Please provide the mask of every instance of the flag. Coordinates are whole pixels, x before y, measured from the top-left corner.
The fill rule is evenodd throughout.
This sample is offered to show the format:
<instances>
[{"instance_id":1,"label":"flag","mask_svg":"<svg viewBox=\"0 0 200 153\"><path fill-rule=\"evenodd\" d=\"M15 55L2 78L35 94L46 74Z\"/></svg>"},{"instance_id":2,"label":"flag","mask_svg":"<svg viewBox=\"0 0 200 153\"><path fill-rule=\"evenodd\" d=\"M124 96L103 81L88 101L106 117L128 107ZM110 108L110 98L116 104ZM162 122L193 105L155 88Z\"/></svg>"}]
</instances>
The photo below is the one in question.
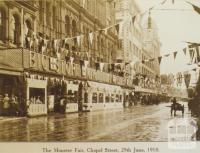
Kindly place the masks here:
<instances>
[{"instance_id":1,"label":"flag","mask_svg":"<svg viewBox=\"0 0 200 153\"><path fill-rule=\"evenodd\" d=\"M102 71L103 71L104 65L104 63L99 63L100 69Z\"/></svg>"},{"instance_id":2,"label":"flag","mask_svg":"<svg viewBox=\"0 0 200 153\"><path fill-rule=\"evenodd\" d=\"M184 81L187 88L189 87L191 76L191 74L187 73L185 73L184 76Z\"/></svg>"},{"instance_id":3,"label":"flag","mask_svg":"<svg viewBox=\"0 0 200 153\"><path fill-rule=\"evenodd\" d=\"M68 38L65 38L64 40L64 44L66 44L68 40Z\"/></svg>"},{"instance_id":4,"label":"flag","mask_svg":"<svg viewBox=\"0 0 200 153\"><path fill-rule=\"evenodd\" d=\"M200 8L197 6L189 2L186 3L190 3L188 4L192 5L193 9L200 15Z\"/></svg>"},{"instance_id":5,"label":"flag","mask_svg":"<svg viewBox=\"0 0 200 153\"><path fill-rule=\"evenodd\" d=\"M161 2L161 5L165 4L167 0L165 0Z\"/></svg>"},{"instance_id":6,"label":"flag","mask_svg":"<svg viewBox=\"0 0 200 153\"><path fill-rule=\"evenodd\" d=\"M86 0L83 0L83 8L85 8L85 4Z\"/></svg>"},{"instance_id":7,"label":"flag","mask_svg":"<svg viewBox=\"0 0 200 153\"><path fill-rule=\"evenodd\" d=\"M132 25L134 25L136 19L136 15L132 17Z\"/></svg>"},{"instance_id":8,"label":"flag","mask_svg":"<svg viewBox=\"0 0 200 153\"><path fill-rule=\"evenodd\" d=\"M70 57L70 63L73 64L74 58L72 57Z\"/></svg>"},{"instance_id":9,"label":"flag","mask_svg":"<svg viewBox=\"0 0 200 153\"><path fill-rule=\"evenodd\" d=\"M175 2L175 0L172 0L172 4L176 3Z\"/></svg>"},{"instance_id":10,"label":"flag","mask_svg":"<svg viewBox=\"0 0 200 153\"><path fill-rule=\"evenodd\" d=\"M161 63L162 57L163 56L159 56L158 59L159 65Z\"/></svg>"},{"instance_id":11,"label":"flag","mask_svg":"<svg viewBox=\"0 0 200 153\"><path fill-rule=\"evenodd\" d=\"M84 61L84 65L87 69L89 62L90 61L84 60Z\"/></svg>"},{"instance_id":12,"label":"flag","mask_svg":"<svg viewBox=\"0 0 200 153\"><path fill-rule=\"evenodd\" d=\"M155 59L156 58L153 58L149 59L149 61L154 61Z\"/></svg>"},{"instance_id":13,"label":"flag","mask_svg":"<svg viewBox=\"0 0 200 153\"><path fill-rule=\"evenodd\" d=\"M80 46L81 40L81 36L82 35L76 37L76 38L78 46Z\"/></svg>"},{"instance_id":14,"label":"flag","mask_svg":"<svg viewBox=\"0 0 200 153\"><path fill-rule=\"evenodd\" d=\"M190 48L189 50L190 58L191 63L192 62L194 58L194 52L195 54L194 49L195 48Z\"/></svg>"},{"instance_id":15,"label":"flag","mask_svg":"<svg viewBox=\"0 0 200 153\"><path fill-rule=\"evenodd\" d=\"M90 32L89 35L89 39L92 46L94 36L93 32Z\"/></svg>"},{"instance_id":16,"label":"flag","mask_svg":"<svg viewBox=\"0 0 200 153\"><path fill-rule=\"evenodd\" d=\"M163 56L166 57L167 57L171 54L167 54L165 55Z\"/></svg>"},{"instance_id":17,"label":"flag","mask_svg":"<svg viewBox=\"0 0 200 153\"><path fill-rule=\"evenodd\" d=\"M119 33L120 24L119 23L115 25L115 27L118 35Z\"/></svg>"},{"instance_id":18,"label":"flag","mask_svg":"<svg viewBox=\"0 0 200 153\"><path fill-rule=\"evenodd\" d=\"M183 51L186 56L187 53L187 48L184 48Z\"/></svg>"},{"instance_id":19,"label":"flag","mask_svg":"<svg viewBox=\"0 0 200 153\"><path fill-rule=\"evenodd\" d=\"M177 52L176 50L173 54L174 56L174 61L176 58Z\"/></svg>"}]
</instances>

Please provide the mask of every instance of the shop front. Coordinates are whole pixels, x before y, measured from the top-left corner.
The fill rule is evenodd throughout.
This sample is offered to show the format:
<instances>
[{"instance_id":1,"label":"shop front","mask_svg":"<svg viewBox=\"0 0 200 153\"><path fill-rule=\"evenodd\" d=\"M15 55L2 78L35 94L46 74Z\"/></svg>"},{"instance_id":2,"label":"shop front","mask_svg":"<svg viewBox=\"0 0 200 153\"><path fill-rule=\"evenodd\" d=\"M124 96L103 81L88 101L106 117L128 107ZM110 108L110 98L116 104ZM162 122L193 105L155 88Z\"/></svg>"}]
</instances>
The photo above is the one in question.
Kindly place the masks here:
<instances>
[{"instance_id":1,"label":"shop front","mask_svg":"<svg viewBox=\"0 0 200 153\"><path fill-rule=\"evenodd\" d=\"M30 78L27 78L26 80L27 86L26 90L27 98L27 115L30 116L46 115L47 113L47 80L42 80Z\"/></svg>"},{"instance_id":2,"label":"shop front","mask_svg":"<svg viewBox=\"0 0 200 153\"><path fill-rule=\"evenodd\" d=\"M73 81L68 81L67 86L67 93L65 99L66 97L66 107L65 112L68 113L74 112L78 112L78 89L79 85L78 84L74 84Z\"/></svg>"},{"instance_id":3,"label":"shop front","mask_svg":"<svg viewBox=\"0 0 200 153\"><path fill-rule=\"evenodd\" d=\"M23 100L23 96L24 92L23 87L23 78L21 74L22 73L20 73L16 75L12 75L2 74L0 76L0 115L3 116L24 116L26 113L25 104Z\"/></svg>"}]
</instances>

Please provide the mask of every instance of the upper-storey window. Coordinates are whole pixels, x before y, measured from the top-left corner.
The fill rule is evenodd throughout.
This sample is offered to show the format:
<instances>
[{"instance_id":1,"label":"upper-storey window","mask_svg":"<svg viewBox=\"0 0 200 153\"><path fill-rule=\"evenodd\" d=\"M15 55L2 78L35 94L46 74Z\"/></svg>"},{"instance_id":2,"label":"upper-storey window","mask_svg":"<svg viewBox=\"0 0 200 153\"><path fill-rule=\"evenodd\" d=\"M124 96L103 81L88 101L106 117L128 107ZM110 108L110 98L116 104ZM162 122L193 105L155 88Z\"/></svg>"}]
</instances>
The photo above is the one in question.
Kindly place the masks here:
<instances>
[{"instance_id":1,"label":"upper-storey window","mask_svg":"<svg viewBox=\"0 0 200 153\"><path fill-rule=\"evenodd\" d=\"M57 29L56 28L56 19L57 13L56 12L56 8L57 7L53 6L53 14L52 18L53 28Z\"/></svg>"},{"instance_id":2,"label":"upper-storey window","mask_svg":"<svg viewBox=\"0 0 200 153\"><path fill-rule=\"evenodd\" d=\"M44 23L43 22L43 1L39 1L39 16L40 22Z\"/></svg>"},{"instance_id":3,"label":"upper-storey window","mask_svg":"<svg viewBox=\"0 0 200 153\"><path fill-rule=\"evenodd\" d=\"M20 40L21 28L20 19L18 15L14 14L12 17L11 22L11 31L12 39L14 44L19 45Z\"/></svg>"},{"instance_id":4,"label":"upper-storey window","mask_svg":"<svg viewBox=\"0 0 200 153\"><path fill-rule=\"evenodd\" d=\"M46 25L50 25L50 18L51 20L50 15L51 12L50 7L50 2L46 1Z\"/></svg>"},{"instance_id":5,"label":"upper-storey window","mask_svg":"<svg viewBox=\"0 0 200 153\"><path fill-rule=\"evenodd\" d=\"M66 15L65 18L65 30L66 36L70 36L70 20L69 16Z\"/></svg>"},{"instance_id":6,"label":"upper-storey window","mask_svg":"<svg viewBox=\"0 0 200 153\"><path fill-rule=\"evenodd\" d=\"M5 34L6 28L5 30L6 26L5 24L6 24L5 20L6 22L5 17L5 11L4 10L0 8L0 40L5 40Z\"/></svg>"},{"instance_id":7,"label":"upper-storey window","mask_svg":"<svg viewBox=\"0 0 200 153\"><path fill-rule=\"evenodd\" d=\"M76 36L77 35L77 31L76 22L74 19L72 22L72 36Z\"/></svg>"}]
</instances>

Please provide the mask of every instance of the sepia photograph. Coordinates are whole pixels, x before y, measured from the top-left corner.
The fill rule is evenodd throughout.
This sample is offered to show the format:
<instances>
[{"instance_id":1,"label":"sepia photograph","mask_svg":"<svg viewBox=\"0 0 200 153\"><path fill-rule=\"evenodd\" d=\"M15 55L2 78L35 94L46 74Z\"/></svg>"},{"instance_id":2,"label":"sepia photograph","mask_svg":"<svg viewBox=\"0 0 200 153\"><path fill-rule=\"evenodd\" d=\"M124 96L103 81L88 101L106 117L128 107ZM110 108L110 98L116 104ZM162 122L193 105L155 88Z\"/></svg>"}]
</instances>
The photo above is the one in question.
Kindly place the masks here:
<instances>
[{"instance_id":1,"label":"sepia photograph","mask_svg":"<svg viewBox=\"0 0 200 153\"><path fill-rule=\"evenodd\" d=\"M153 142L166 142L169 148L182 149L198 148L200 137L200 16L200 0L195 0L0 0L0 139L1 145L16 142L30 143L59 142L88 143L99 142L136 142L148 143ZM105 152L140 152L160 152L159 148L153 147L146 150L134 148L130 149L126 148L119 150L104 148L97 150L91 148L84 150L65 150L42 148L42 153L51 152L76 152L83 153L92 152L96 153Z\"/></svg>"}]
</instances>

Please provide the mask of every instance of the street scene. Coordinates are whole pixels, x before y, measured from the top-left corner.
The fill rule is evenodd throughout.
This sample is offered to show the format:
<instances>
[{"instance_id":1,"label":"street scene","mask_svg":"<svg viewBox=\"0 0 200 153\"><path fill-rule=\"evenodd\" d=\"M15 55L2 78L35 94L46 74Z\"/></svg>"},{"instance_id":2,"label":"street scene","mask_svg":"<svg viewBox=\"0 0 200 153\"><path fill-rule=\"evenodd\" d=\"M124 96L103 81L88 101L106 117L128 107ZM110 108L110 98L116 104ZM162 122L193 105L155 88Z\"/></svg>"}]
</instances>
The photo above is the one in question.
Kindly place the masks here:
<instances>
[{"instance_id":1,"label":"street scene","mask_svg":"<svg viewBox=\"0 0 200 153\"><path fill-rule=\"evenodd\" d=\"M200 2L195 0L64 0L0 0L0 142L80 142L113 141L119 142L123 141L128 142L153 142L184 141L193 141L200 140L200 41L198 33L200 25Z\"/></svg>"},{"instance_id":2,"label":"street scene","mask_svg":"<svg viewBox=\"0 0 200 153\"><path fill-rule=\"evenodd\" d=\"M63 142L68 141L136 141L168 141L168 130L167 125L170 120L174 118L170 114L170 109L168 108L169 104L164 103L157 105L145 106L135 106L135 107L117 110L104 111L100 111L84 113L79 113L63 115L57 114L49 116L34 118L9 119L2 121L0 119L0 141L17 141L21 142L28 141L38 142L55 141L59 141ZM191 115L187 110L184 117L191 117ZM177 118L182 118L181 112L177 113Z\"/></svg>"}]
</instances>

